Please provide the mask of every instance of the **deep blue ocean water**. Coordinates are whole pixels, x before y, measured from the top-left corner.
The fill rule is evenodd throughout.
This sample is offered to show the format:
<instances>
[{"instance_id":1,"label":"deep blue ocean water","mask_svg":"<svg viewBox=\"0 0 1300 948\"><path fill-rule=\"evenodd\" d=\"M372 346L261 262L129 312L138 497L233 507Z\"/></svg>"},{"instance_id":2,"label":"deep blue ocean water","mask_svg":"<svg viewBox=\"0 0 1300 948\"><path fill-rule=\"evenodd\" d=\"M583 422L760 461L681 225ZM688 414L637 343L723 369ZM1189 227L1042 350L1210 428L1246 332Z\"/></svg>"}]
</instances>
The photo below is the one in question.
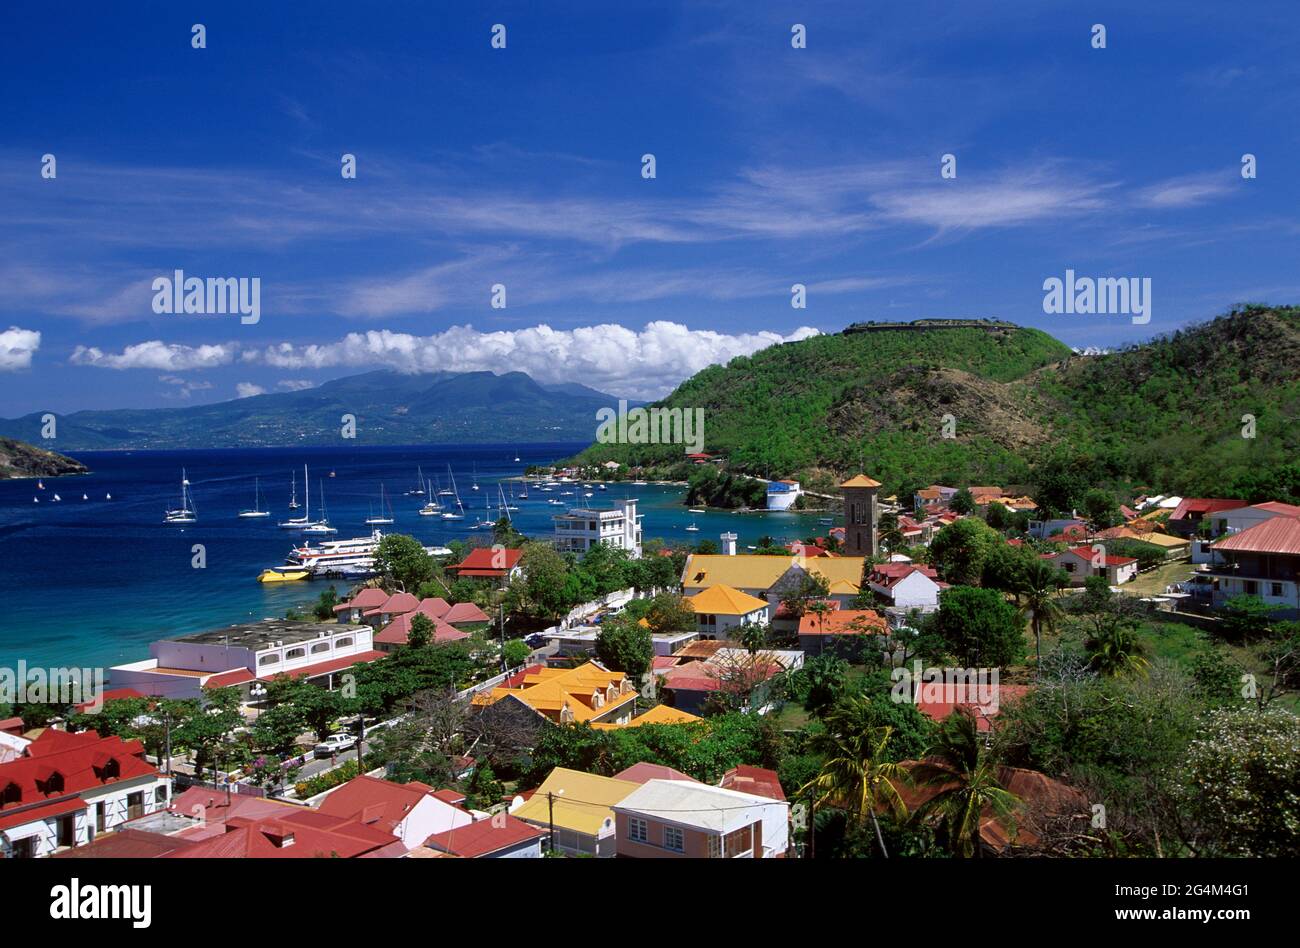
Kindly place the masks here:
<instances>
[{"instance_id":1,"label":"deep blue ocean water","mask_svg":"<svg viewBox=\"0 0 1300 948\"><path fill-rule=\"evenodd\" d=\"M267 585L255 581L262 568L281 564L300 533L279 529L277 522L305 512L288 510L291 472L297 471L299 502L303 499L302 464L310 466L313 519L323 482L327 512L339 539L369 534L363 521L377 505L382 482L397 521L381 530L413 534L429 546L476 535L469 527L482 514L485 496L495 511L497 482L520 475L527 464L547 463L574 453L584 444L548 444L102 452L72 452L92 470L91 475L46 479L41 491L34 480L0 481L0 594L5 598L0 633L0 667L13 667L19 659L41 666L107 666L147 658L149 642L171 635L206 630L250 619L281 616L292 606L312 602L327 585L324 581ZM612 485L585 502L608 507L627 495L639 498L645 539L662 538L671 546L691 544L729 530L738 533L742 550L764 534L791 540L819 531L816 514L690 514L682 503L682 487ZM417 467L446 484L450 465L467 512L464 522L416 515L423 498L404 496L417 482ZM512 516L521 532L544 539L552 533L552 516L563 509L545 502L558 494L533 491ZM163 511L179 501L182 466L190 481L199 523L190 526L164 525ZM237 511L253 507L255 477L259 478L267 520L240 520ZM193 544L206 546L207 568L191 568ZM568 503L583 502L581 487L574 497L559 498ZM471 491L475 470L481 490ZM699 533L684 530L694 520Z\"/></svg>"}]
</instances>

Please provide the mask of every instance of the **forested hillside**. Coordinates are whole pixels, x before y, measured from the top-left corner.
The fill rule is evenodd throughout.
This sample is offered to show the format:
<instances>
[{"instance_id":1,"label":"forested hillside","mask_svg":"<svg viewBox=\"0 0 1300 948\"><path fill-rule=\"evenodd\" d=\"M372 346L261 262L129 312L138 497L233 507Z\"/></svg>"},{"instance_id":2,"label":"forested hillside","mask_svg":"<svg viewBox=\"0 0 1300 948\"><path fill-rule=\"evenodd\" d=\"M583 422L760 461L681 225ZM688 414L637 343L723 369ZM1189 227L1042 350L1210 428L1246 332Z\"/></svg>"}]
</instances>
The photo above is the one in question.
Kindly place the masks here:
<instances>
[{"instance_id":1,"label":"forested hillside","mask_svg":"<svg viewBox=\"0 0 1300 948\"><path fill-rule=\"evenodd\" d=\"M1300 309L1250 306L1203 324L1111 353L1083 357L1042 331L1001 326L901 327L821 336L775 347L707 369L688 380L660 404L672 407L704 407L704 450L725 456L733 468L767 477L796 477L823 487L850 470L867 469L891 491L932 482L1039 486L1064 480L1129 486L1145 484L1164 492L1241 496L1300 493L1300 469L1291 464L1300 448ZM681 460L681 447L594 444L581 458L663 465ZM1254 438L1242 437L1247 413L1255 418Z\"/></svg>"}]
</instances>

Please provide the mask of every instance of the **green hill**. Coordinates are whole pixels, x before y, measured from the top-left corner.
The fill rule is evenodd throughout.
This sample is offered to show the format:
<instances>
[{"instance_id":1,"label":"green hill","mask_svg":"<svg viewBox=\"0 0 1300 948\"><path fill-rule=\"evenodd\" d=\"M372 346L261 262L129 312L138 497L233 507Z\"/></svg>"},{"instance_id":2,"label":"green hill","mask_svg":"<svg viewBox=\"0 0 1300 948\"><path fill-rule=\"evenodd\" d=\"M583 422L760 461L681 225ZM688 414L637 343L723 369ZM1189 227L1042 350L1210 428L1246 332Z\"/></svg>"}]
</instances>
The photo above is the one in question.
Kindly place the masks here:
<instances>
[{"instance_id":1,"label":"green hill","mask_svg":"<svg viewBox=\"0 0 1300 948\"><path fill-rule=\"evenodd\" d=\"M1147 484L1164 492L1224 495L1287 490L1288 467L1300 445L1300 309L1245 307L1213 321L1108 354L1082 356L1044 332L998 323L859 324L839 333L781 345L701 371L656 405L704 409L704 450L724 456L732 469L769 477L799 476L809 486L831 486L840 475L865 468L891 491L933 482L1048 487L1065 477L1092 485ZM595 444L580 455L581 460L667 465L681 462L681 447ZM1243 413L1256 416L1257 438L1241 438ZM956 437L944 438L944 415L952 416Z\"/></svg>"},{"instance_id":2,"label":"green hill","mask_svg":"<svg viewBox=\"0 0 1300 948\"><path fill-rule=\"evenodd\" d=\"M50 477L68 474L88 474L88 467L73 459L14 439L0 437L0 479Z\"/></svg>"}]
</instances>

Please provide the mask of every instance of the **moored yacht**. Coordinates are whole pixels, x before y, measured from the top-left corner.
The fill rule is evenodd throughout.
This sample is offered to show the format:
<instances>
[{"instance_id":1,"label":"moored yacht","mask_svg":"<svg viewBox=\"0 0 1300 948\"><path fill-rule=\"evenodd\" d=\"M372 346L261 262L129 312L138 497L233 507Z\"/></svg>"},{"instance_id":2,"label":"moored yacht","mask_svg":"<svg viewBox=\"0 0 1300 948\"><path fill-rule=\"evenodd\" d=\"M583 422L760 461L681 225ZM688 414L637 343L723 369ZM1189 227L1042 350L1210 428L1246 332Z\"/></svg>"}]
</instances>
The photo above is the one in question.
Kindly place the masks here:
<instances>
[{"instance_id":1,"label":"moored yacht","mask_svg":"<svg viewBox=\"0 0 1300 948\"><path fill-rule=\"evenodd\" d=\"M179 508L168 509L165 513L164 522L168 524L192 524L197 522L197 518L190 489L190 483L187 478L185 470L183 468L181 487L181 504Z\"/></svg>"}]
</instances>

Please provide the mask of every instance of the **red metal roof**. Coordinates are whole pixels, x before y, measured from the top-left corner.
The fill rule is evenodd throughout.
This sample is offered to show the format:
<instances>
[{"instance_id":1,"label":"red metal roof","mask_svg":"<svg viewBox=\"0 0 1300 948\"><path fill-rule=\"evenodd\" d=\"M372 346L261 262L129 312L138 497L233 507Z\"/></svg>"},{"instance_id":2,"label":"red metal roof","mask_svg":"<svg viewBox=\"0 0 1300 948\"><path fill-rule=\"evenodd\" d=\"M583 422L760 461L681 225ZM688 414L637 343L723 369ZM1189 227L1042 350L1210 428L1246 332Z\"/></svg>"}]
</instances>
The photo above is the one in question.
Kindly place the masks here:
<instances>
[{"instance_id":1,"label":"red metal roof","mask_svg":"<svg viewBox=\"0 0 1300 948\"><path fill-rule=\"evenodd\" d=\"M98 700L104 703L115 700L144 697L143 693L131 688L120 688L105 691ZM95 704L96 700L90 700L76 705L76 711L83 711ZM0 730L3 730L3 722L0 722Z\"/></svg>"},{"instance_id":2,"label":"red metal roof","mask_svg":"<svg viewBox=\"0 0 1300 948\"><path fill-rule=\"evenodd\" d=\"M470 575L501 576L517 566L522 555L522 549L494 549L490 547L478 547L469 551L462 562L446 568Z\"/></svg>"},{"instance_id":3,"label":"red metal roof","mask_svg":"<svg viewBox=\"0 0 1300 948\"><path fill-rule=\"evenodd\" d=\"M359 591L351 600L336 605L333 611L338 612L355 608L362 609L376 608L386 602L389 597L387 592L381 588L375 587L367 587Z\"/></svg>"},{"instance_id":4,"label":"red metal roof","mask_svg":"<svg viewBox=\"0 0 1300 948\"><path fill-rule=\"evenodd\" d=\"M1136 558L1110 555L1109 553L1105 553L1103 557L1103 565L1107 567L1125 565L1129 563L1137 562ZM1087 546L1071 547L1068 552L1091 563L1094 555L1094 548Z\"/></svg>"},{"instance_id":5,"label":"red metal roof","mask_svg":"<svg viewBox=\"0 0 1300 948\"><path fill-rule=\"evenodd\" d=\"M753 794L775 800L784 801L786 797L780 782L778 774L773 770L747 765L740 765L726 773L722 779L720 787Z\"/></svg>"},{"instance_id":6,"label":"red metal roof","mask_svg":"<svg viewBox=\"0 0 1300 948\"><path fill-rule=\"evenodd\" d=\"M380 605L363 611L363 616L386 614L395 615L415 610L420 604L420 600L412 594L404 592L399 592L390 596Z\"/></svg>"},{"instance_id":7,"label":"red metal roof","mask_svg":"<svg viewBox=\"0 0 1300 948\"><path fill-rule=\"evenodd\" d=\"M1281 515L1214 542L1211 547L1217 551L1229 551L1300 555L1300 519L1289 516Z\"/></svg>"},{"instance_id":8,"label":"red metal roof","mask_svg":"<svg viewBox=\"0 0 1300 948\"><path fill-rule=\"evenodd\" d=\"M1170 516L1170 520L1180 520L1185 519L1192 513L1204 514L1247 506L1246 502L1242 500L1215 498L1184 498Z\"/></svg>"},{"instance_id":9,"label":"red metal roof","mask_svg":"<svg viewBox=\"0 0 1300 948\"><path fill-rule=\"evenodd\" d=\"M7 809L0 813L0 830L7 829L85 809L88 804L78 796L62 799L44 805L11 812Z\"/></svg>"},{"instance_id":10,"label":"red metal roof","mask_svg":"<svg viewBox=\"0 0 1300 948\"><path fill-rule=\"evenodd\" d=\"M231 686L254 680L255 675L246 668L238 668L216 674L208 678L204 683L204 687L214 688Z\"/></svg>"},{"instance_id":11,"label":"red metal roof","mask_svg":"<svg viewBox=\"0 0 1300 948\"><path fill-rule=\"evenodd\" d=\"M115 736L101 738L94 730L73 734L50 728L46 730L25 749L25 756L0 764L0 789L14 784L18 789L19 799L0 808L4 818L14 811L35 812L34 804L43 803L134 778L158 774L158 770L143 759L143 748L139 741L125 741ZM105 776L105 765L111 760L117 762L117 776ZM48 786L49 779L56 773L62 777L62 786L56 790ZM25 817L18 822L29 822Z\"/></svg>"},{"instance_id":12,"label":"red metal roof","mask_svg":"<svg viewBox=\"0 0 1300 948\"><path fill-rule=\"evenodd\" d=\"M507 814L499 814L495 817L477 821L469 825L430 836L425 842L426 846L466 858L477 858L484 857L511 847L535 840L545 835L545 831Z\"/></svg>"}]
</instances>

